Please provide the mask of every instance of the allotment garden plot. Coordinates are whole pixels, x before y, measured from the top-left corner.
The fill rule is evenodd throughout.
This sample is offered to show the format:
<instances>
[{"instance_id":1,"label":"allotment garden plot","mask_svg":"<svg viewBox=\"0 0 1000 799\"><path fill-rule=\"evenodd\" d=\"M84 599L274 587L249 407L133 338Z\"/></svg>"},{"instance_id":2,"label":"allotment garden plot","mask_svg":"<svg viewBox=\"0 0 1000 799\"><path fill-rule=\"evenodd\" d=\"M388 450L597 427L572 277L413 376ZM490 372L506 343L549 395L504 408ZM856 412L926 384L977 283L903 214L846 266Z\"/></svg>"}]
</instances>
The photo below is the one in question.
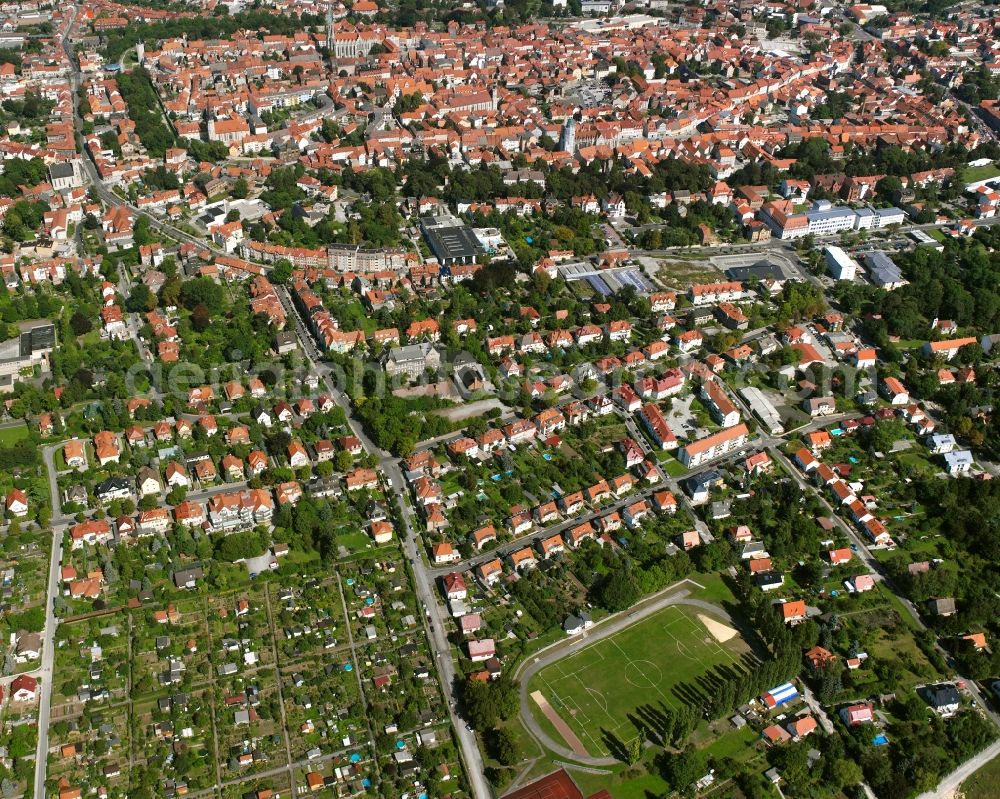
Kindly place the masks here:
<instances>
[{"instance_id":1,"label":"allotment garden plot","mask_svg":"<svg viewBox=\"0 0 1000 799\"><path fill-rule=\"evenodd\" d=\"M709 697L715 675L742 671L741 660L751 657L749 646L729 624L701 609L683 605L670 605L652 616L595 643L578 650L542 669L529 684L531 711L545 727L550 725L539 706L539 699L548 703L592 756L608 755L616 745L626 744L639 734L634 719L654 724L657 715L690 703L702 704Z\"/></svg>"}]
</instances>

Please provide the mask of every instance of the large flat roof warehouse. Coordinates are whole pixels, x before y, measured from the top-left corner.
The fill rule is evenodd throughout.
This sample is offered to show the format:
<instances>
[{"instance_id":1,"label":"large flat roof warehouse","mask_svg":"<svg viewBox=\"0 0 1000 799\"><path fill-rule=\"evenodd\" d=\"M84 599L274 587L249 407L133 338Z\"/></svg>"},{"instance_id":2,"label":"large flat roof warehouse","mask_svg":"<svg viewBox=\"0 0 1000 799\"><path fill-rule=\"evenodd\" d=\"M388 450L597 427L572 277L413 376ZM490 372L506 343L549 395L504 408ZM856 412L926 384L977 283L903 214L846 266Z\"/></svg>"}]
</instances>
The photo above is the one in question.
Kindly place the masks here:
<instances>
[{"instance_id":1,"label":"large flat roof warehouse","mask_svg":"<svg viewBox=\"0 0 1000 799\"><path fill-rule=\"evenodd\" d=\"M772 435L778 435L784 431L780 414L768 397L759 388L751 386L740 390L740 394L750 406L751 410L769 430Z\"/></svg>"},{"instance_id":2,"label":"large flat roof warehouse","mask_svg":"<svg viewBox=\"0 0 1000 799\"><path fill-rule=\"evenodd\" d=\"M18 324L19 335L0 344L0 362L17 361L31 357L33 354L53 350L56 340L55 325L48 320L32 320Z\"/></svg>"},{"instance_id":3,"label":"large flat roof warehouse","mask_svg":"<svg viewBox=\"0 0 1000 799\"><path fill-rule=\"evenodd\" d=\"M473 262L480 247L479 242L471 228L458 220L450 219L443 222L433 218L425 218L422 222L424 234L432 251L442 265L451 265L457 263L469 263Z\"/></svg>"}]
</instances>

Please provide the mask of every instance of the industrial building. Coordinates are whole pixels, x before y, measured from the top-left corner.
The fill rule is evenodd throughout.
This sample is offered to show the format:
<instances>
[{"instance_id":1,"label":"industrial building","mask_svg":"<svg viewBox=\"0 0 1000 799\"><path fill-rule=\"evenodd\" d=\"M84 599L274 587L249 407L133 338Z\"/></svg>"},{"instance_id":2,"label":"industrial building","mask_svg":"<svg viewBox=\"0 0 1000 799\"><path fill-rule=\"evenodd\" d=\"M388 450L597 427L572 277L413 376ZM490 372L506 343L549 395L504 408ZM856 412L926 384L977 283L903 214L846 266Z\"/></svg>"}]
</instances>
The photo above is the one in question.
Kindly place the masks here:
<instances>
[{"instance_id":1,"label":"industrial building","mask_svg":"<svg viewBox=\"0 0 1000 799\"><path fill-rule=\"evenodd\" d=\"M35 320L18 323L19 335L0 344L0 392L10 391L23 375L31 377L36 365L44 372L49 372L49 356L54 349L56 338L55 326L50 320Z\"/></svg>"},{"instance_id":2,"label":"industrial building","mask_svg":"<svg viewBox=\"0 0 1000 799\"><path fill-rule=\"evenodd\" d=\"M425 217L421 219L421 229L428 244L441 266L452 266L458 264L471 264L476 262L477 255L481 248L478 240L473 230L458 219L447 217Z\"/></svg>"}]
</instances>

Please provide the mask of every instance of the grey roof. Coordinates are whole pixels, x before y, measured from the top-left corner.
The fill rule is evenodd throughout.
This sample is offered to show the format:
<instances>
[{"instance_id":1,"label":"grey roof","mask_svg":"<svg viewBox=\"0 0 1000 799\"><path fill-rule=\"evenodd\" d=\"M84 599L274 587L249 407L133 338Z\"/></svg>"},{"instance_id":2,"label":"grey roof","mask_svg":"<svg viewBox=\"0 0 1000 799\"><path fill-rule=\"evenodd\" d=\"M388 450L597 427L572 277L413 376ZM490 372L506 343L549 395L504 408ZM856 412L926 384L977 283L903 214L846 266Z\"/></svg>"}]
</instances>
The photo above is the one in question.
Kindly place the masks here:
<instances>
[{"instance_id":1,"label":"grey roof","mask_svg":"<svg viewBox=\"0 0 1000 799\"><path fill-rule=\"evenodd\" d=\"M190 581L200 579L204 577L204 571L201 566L173 572L172 578L176 586L180 587L187 584Z\"/></svg>"},{"instance_id":2,"label":"grey roof","mask_svg":"<svg viewBox=\"0 0 1000 799\"><path fill-rule=\"evenodd\" d=\"M853 209L841 207L827 208L807 211L805 215L809 221L824 219L832 219L848 217L855 217L855 212Z\"/></svg>"},{"instance_id":3,"label":"grey roof","mask_svg":"<svg viewBox=\"0 0 1000 799\"><path fill-rule=\"evenodd\" d=\"M441 260L450 260L474 257L479 249L479 243L472 230L467 226L456 220L454 224L438 226L429 223L424 225L424 233L433 252Z\"/></svg>"},{"instance_id":4,"label":"grey roof","mask_svg":"<svg viewBox=\"0 0 1000 799\"><path fill-rule=\"evenodd\" d=\"M131 491L131 483L123 477L110 477L105 480L95 485L95 494L100 495L116 491Z\"/></svg>"},{"instance_id":5,"label":"grey roof","mask_svg":"<svg viewBox=\"0 0 1000 799\"><path fill-rule=\"evenodd\" d=\"M928 605L932 611L940 615L948 613L954 613L957 608L956 603L954 598L947 597L943 598L932 599L928 601Z\"/></svg>"},{"instance_id":6,"label":"grey roof","mask_svg":"<svg viewBox=\"0 0 1000 799\"><path fill-rule=\"evenodd\" d=\"M878 251L865 254L864 259L870 276L873 282L879 285L885 285L903 282L902 274L900 269L885 252Z\"/></svg>"},{"instance_id":7,"label":"grey roof","mask_svg":"<svg viewBox=\"0 0 1000 799\"><path fill-rule=\"evenodd\" d=\"M53 179L74 177L74 168L72 163L68 162L52 164L49 169L51 178Z\"/></svg>"},{"instance_id":8,"label":"grey roof","mask_svg":"<svg viewBox=\"0 0 1000 799\"><path fill-rule=\"evenodd\" d=\"M563 629L567 631L575 630L583 628L587 621L580 615L570 614L565 620L563 624Z\"/></svg>"},{"instance_id":9,"label":"grey roof","mask_svg":"<svg viewBox=\"0 0 1000 799\"><path fill-rule=\"evenodd\" d=\"M753 580L756 585L760 587L771 585L779 585L783 583L783 577L782 573L775 570L771 570L754 575Z\"/></svg>"},{"instance_id":10,"label":"grey roof","mask_svg":"<svg viewBox=\"0 0 1000 799\"><path fill-rule=\"evenodd\" d=\"M730 280L735 281L745 282L751 279L763 280L767 279L780 280L786 280L784 272L780 265L770 262L766 260L762 260L749 266L733 267L726 270L726 275Z\"/></svg>"},{"instance_id":11,"label":"grey roof","mask_svg":"<svg viewBox=\"0 0 1000 799\"><path fill-rule=\"evenodd\" d=\"M942 683L925 686L923 690L924 696L929 704L937 708L960 704L960 696L958 691L954 685L950 683Z\"/></svg>"},{"instance_id":12,"label":"grey roof","mask_svg":"<svg viewBox=\"0 0 1000 799\"><path fill-rule=\"evenodd\" d=\"M685 481L685 487L692 493L698 490L708 487L723 480L722 474L715 470L709 470L692 476Z\"/></svg>"},{"instance_id":13,"label":"grey roof","mask_svg":"<svg viewBox=\"0 0 1000 799\"><path fill-rule=\"evenodd\" d=\"M973 462L973 456L971 451L967 450L959 450L945 453L943 456L949 466L971 465Z\"/></svg>"},{"instance_id":14,"label":"grey roof","mask_svg":"<svg viewBox=\"0 0 1000 799\"><path fill-rule=\"evenodd\" d=\"M397 364L415 362L424 362L433 350L433 346L425 342L393 348L388 353L387 359Z\"/></svg>"},{"instance_id":15,"label":"grey roof","mask_svg":"<svg viewBox=\"0 0 1000 799\"><path fill-rule=\"evenodd\" d=\"M54 324L47 320L28 323L23 323L19 326L21 330L20 335L0 344L0 362L20 360L29 357L35 353L50 350L54 347L56 337Z\"/></svg>"}]
</instances>

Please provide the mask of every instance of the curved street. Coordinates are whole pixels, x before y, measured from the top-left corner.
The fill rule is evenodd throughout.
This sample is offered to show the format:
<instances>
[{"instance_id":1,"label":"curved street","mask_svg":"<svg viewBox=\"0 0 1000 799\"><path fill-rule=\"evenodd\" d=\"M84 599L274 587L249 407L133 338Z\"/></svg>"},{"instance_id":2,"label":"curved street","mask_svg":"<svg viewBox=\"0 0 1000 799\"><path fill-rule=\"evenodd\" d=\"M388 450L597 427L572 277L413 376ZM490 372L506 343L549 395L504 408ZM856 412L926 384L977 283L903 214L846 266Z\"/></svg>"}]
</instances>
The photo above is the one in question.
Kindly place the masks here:
<instances>
[{"instance_id":1,"label":"curved street","mask_svg":"<svg viewBox=\"0 0 1000 799\"><path fill-rule=\"evenodd\" d=\"M916 799L955 799L962 784L978 770L992 760L1000 756L1000 741L997 741L972 758L963 763L951 773L945 776L934 790L920 794Z\"/></svg>"}]
</instances>

